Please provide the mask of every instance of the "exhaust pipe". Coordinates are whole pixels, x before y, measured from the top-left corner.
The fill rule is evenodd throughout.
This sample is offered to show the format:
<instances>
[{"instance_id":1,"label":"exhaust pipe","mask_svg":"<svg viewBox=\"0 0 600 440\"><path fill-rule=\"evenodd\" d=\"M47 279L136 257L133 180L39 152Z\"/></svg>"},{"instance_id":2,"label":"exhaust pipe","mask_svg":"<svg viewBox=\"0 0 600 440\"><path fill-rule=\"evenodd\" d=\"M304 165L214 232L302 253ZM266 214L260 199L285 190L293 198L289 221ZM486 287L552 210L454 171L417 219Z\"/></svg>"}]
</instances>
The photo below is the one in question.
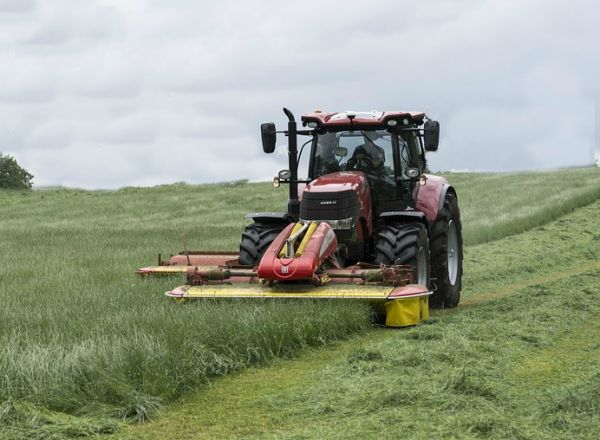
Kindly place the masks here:
<instances>
[{"instance_id":1,"label":"exhaust pipe","mask_svg":"<svg viewBox=\"0 0 600 440\"><path fill-rule=\"evenodd\" d=\"M288 213L297 221L299 217L300 204L298 198L298 167L297 134L297 125L294 116L290 110L286 108L282 108L289 121L288 124L288 148L290 177L289 188Z\"/></svg>"}]
</instances>

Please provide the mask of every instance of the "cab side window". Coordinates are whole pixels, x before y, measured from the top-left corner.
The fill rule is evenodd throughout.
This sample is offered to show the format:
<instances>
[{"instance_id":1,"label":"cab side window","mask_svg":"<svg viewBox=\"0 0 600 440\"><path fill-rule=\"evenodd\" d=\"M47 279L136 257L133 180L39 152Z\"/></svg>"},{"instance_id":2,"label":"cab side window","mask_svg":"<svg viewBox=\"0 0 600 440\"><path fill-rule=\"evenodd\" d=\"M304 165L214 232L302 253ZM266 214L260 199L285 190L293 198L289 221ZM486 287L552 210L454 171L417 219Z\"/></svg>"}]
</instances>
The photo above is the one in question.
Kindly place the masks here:
<instances>
[{"instance_id":1,"label":"cab side window","mask_svg":"<svg viewBox=\"0 0 600 440\"><path fill-rule=\"evenodd\" d=\"M421 169L420 163L420 159L421 147L420 140L418 136L415 132L401 132L399 139L401 150L401 154L403 165L404 167L407 162L408 167L412 167ZM402 147L402 139L406 143L406 147Z\"/></svg>"}]
</instances>

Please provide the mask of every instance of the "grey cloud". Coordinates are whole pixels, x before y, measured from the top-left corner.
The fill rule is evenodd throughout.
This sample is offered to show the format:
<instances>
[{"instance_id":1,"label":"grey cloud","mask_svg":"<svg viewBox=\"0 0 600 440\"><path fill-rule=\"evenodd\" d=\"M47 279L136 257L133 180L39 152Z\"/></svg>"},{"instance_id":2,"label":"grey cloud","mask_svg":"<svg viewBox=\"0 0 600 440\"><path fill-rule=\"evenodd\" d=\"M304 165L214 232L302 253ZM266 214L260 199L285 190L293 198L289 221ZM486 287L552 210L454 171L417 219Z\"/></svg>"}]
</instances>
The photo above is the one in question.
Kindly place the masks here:
<instances>
[{"instance_id":1,"label":"grey cloud","mask_svg":"<svg viewBox=\"0 0 600 440\"><path fill-rule=\"evenodd\" d=\"M95 142L99 145L108 144L118 145L123 144L127 145L138 144L151 145L155 140L157 136L158 126L159 122L152 115L144 114L136 114L121 118L114 118L107 124L98 125L93 119L86 124L88 128L83 135L88 139Z\"/></svg>"},{"instance_id":2,"label":"grey cloud","mask_svg":"<svg viewBox=\"0 0 600 440\"><path fill-rule=\"evenodd\" d=\"M30 165L29 169L36 177L41 174L44 180L38 181L38 185L60 185L90 188L115 188L131 185L153 185L185 181L191 183L211 182L242 179L263 180L267 176L272 176L275 170L283 165L276 160L282 157L255 155L259 147L257 143L248 139L241 139L234 141L214 141L209 145L189 145L180 142L167 148L160 148L156 145L124 144L119 147L113 144L102 146L71 147L60 150L29 150L22 156Z\"/></svg>"},{"instance_id":3,"label":"grey cloud","mask_svg":"<svg viewBox=\"0 0 600 440\"><path fill-rule=\"evenodd\" d=\"M2 63L3 67L0 71L0 101L11 102L17 105L20 103L29 103L34 104L47 102L55 98L57 92L53 79L53 74L49 72L44 72L37 63L29 60L23 60L16 57L7 57Z\"/></svg>"},{"instance_id":4,"label":"grey cloud","mask_svg":"<svg viewBox=\"0 0 600 440\"><path fill-rule=\"evenodd\" d=\"M0 13L19 13L28 12L34 9L37 2L34 0L0 0Z\"/></svg>"},{"instance_id":5,"label":"grey cloud","mask_svg":"<svg viewBox=\"0 0 600 440\"><path fill-rule=\"evenodd\" d=\"M96 65L91 63L87 65L88 69L75 67L70 71L65 73L61 84L65 94L71 94L80 97L94 98L98 100L115 99L135 99L142 91L141 77L136 74L132 69L121 69L116 65L108 66L100 63Z\"/></svg>"},{"instance_id":6,"label":"grey cloud","mask_svg":"<svg viewBox=\"0 0 600 440\"><path fill-rule=\"evenodd\" d=\"M70 32L65 21L56 21L56 22L46 25L41 28L35 30L33 34L24 41L28 44L57 45L69 42L72 36L71 30Z\"/></svg>"},{"instance_id":7,"label":"grey cloud","mask_svg":"<svg viewBox=\"0 0 600 440\"><path fill-rule=\"evenodd\" d=\"M63 148L72 144L73 140L73 133L72 126L61 121L54 120L42 123L42 125L30 124L27 132L23 138L24 144L27 148L49 150L55 150Z\"/></svg>"},{"instance_id":8,"label":"grey cloud","mask_svg":"<svg viewBox=\"0 0 600 440\"><path fill-rule=\"evenodd\" d=\"M97 47L104 45L112 45L124 32L122 19L114 8L91 2L80 2L74 7L72 2L57 0L51 2L42 3L36 10L35 21L27 20L27 33L20 32L18 40L22 46L22 52L35 56L46 58L50 56L59 56L63 54L72 54L71 60L76 59L73 55L78 53L95 52L101 56L103 47Z\"/></svg>"}]
</instances>

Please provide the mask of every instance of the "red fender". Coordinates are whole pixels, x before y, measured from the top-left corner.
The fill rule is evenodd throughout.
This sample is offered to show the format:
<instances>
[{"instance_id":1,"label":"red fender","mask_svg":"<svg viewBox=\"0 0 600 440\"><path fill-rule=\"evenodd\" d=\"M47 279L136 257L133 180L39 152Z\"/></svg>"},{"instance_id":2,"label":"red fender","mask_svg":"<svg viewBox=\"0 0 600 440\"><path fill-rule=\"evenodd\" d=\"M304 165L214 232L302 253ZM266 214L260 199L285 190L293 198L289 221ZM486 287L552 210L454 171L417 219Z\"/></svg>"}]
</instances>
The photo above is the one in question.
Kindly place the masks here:
<instances>
[{"instance_id":1,"label":"red fender","mask_svg":"<svg viewBox=\"0 0 600 440\"><path fill-rule=\"evenodd\" d=\"M439 210L443 203L442 197L445 196L445 192L449 186L448 182L444 177L424 174L426 180L424 185L418 185L416 201L416 210L424 213L429 223L436 221Z\"/></svg>"}]
</instances>

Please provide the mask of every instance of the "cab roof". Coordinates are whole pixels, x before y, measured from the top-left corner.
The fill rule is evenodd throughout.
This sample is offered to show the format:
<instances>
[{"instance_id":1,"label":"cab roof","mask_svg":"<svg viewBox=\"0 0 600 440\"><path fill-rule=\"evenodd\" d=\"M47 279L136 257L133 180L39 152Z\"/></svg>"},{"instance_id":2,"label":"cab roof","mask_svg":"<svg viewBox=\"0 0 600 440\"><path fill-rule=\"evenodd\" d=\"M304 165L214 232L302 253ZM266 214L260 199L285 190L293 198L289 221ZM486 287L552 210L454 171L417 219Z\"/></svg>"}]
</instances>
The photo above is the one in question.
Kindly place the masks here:
<instances>
[{"instance_id":1,"label":"cab roof","mask_svg":"<svg viewBox=\"0 0 600 440\"><path fill-rule=\"evenodd\" d=\"M375 110L363 112L359 111L331 112L324 112L317 110L312 113L302 114L301 118L303 126L305 126L312 122L316 123L319 128L339 128L355 126L370 127L374 128L382 126L385 128L390 120L396 120L398 125L421 125L427 115L423 112L409 111L379 111Z\"/></svg>"}]
</instances>

